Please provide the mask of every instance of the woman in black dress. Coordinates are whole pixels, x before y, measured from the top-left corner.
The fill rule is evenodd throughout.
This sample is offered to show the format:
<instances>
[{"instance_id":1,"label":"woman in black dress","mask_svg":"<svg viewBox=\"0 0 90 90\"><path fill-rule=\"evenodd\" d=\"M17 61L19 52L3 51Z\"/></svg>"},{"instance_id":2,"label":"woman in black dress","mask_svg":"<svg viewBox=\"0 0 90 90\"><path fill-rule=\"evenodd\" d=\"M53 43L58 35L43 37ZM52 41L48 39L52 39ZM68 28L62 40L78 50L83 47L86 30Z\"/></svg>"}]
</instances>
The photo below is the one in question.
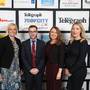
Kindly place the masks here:
<instances>
[{"instance_id":1,"label":"woman in black dress","mask_svg":"<svg viewBox=\"0 0 90 90\"><path fill-rule=\"evenodd\" d=\"M49 34L50 40L46 45L46 74L47 86L47 90L61 90L61 77L63 65L64 57L64 46L65 46L61 39L61 33L58 27L52 27Z\"/></svg>"},{"instance_id":2,"label":"woman in black dress","mask_svg":"<svg viewBox=\"0 0 90 90\"><path fill-rule=\"evenodd\" d=\"M83 26L80 22L76 22L72 25L71 32L71 41L70 39L69 43L67 47L67 50L65 62L66 67L65 71L66 75L67 75L69 76L67 84L67 90L81 90L83 83L84 80L86 76L87 72L85 60L86 55L87 51L87 44L88 46L87 41L85 38L85 31Z\"/></svg>"}]
</instances>

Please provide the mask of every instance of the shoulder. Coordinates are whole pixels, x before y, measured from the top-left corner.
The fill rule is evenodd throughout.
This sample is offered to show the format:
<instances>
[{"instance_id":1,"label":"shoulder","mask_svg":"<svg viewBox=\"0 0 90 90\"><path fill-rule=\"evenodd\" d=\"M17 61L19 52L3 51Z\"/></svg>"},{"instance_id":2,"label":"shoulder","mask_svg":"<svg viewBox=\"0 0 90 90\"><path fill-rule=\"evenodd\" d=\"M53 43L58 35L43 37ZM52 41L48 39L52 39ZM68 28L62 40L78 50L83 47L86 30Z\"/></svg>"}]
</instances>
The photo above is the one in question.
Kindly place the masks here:
<instances>
[{"instance_id":1,"label":"shoulder","mask_svg":"<svg viewBox=\"0 0 90 90\"><path fill-rule=\"evenodd\" d=\"M9 41L9 37L8 36L4 36L6 37L0 38L0 43L6 43L4 42Z\"/></svg>"},{"instance_id":2,"label":"shoulder","mask_svg":"<svg viewBox=\"0 0 90 90\"><path fill-rule=\"evenodd\" d=\"M9 38L9 36L4 36L6 37L0 38L0 40L4 40Z\"/></svg>"},{"instance_id":3,"label":"shoulder","mask_svg":"<svg viewBox=\"0 0 90 90\"><path fill-rule=\"evenodd\" d=\"M28 39L24 41L23 40L22 45L27 45L27 43L30 43L30 39Z\"/></svg>"},{"instance_id":4,"label":"shoulder","mask_svg":"<svg viewBox=\"0 0 90 90\"><path fill-rule=\"evenodd\" d=\"M81 38L80 43L84 44L88 44L88 41L86 39L82 39Z\"/></svg>"},{"instance_id":5,"label":"shoulder","mask_svg":"<svg viewBox=\"0 0 90 90\"><path fill-rule=\"evenodd\" d=\"M24 41L21 43L25 43L30 42L30 39L28 39Z\"/></svg>"},{"instance_id":6,"label":"shoulder","mask_svg":"<svg viewBox=\"0 0 90 90\"><path fill-rule=\"evenodd\" d=\"M37 43L38 42L42 44L46 44L45 43L43 40L37 39Z\"/></svg>"}]
</instances>

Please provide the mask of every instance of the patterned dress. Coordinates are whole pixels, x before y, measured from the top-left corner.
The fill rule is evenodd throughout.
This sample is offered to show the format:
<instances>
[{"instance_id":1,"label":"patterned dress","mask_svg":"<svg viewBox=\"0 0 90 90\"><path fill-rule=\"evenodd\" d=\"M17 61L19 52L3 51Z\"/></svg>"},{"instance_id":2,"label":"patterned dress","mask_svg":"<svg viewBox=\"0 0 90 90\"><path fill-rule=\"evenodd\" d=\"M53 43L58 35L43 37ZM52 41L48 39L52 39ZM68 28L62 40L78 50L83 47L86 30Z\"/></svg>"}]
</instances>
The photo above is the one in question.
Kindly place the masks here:
<instances>
[{"instance_id":1,"label":"patterned dress","mask_svg":"<svg viewBox=\"0 0 90 90\"><path fill-rule=\"evenodd\" d=\"M20 76L20 72L19 63L18 52L19 48L16 42L11 42L13 43L14 51L14 57L11 65L9 69L5 68L3 68L1 69L1 73L4 78L4 80L2 82L1 86L1 90L20 90L20 84L21 86L20 79L21 79Z\"/></svg>"}]
</instances>

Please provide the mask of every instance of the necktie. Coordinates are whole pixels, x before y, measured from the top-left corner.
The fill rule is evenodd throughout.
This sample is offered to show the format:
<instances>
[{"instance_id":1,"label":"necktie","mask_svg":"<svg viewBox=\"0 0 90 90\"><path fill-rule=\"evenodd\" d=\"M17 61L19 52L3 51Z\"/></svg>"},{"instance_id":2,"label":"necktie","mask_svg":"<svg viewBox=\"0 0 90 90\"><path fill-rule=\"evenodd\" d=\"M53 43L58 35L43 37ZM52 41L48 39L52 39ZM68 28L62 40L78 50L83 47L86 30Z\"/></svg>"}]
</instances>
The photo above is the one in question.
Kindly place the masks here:
<instances>
[{"instance_id":1,"label":"necktie","mask_svg":"<svg viewBox=\"0 0 90 90\"><path fill-rule=\"evenodd\" d=\"M35 62L36 56L35 45L35 41L32 41L32 66L33 68L36 67L36 63Z\"/></svg>"}]
</instances>

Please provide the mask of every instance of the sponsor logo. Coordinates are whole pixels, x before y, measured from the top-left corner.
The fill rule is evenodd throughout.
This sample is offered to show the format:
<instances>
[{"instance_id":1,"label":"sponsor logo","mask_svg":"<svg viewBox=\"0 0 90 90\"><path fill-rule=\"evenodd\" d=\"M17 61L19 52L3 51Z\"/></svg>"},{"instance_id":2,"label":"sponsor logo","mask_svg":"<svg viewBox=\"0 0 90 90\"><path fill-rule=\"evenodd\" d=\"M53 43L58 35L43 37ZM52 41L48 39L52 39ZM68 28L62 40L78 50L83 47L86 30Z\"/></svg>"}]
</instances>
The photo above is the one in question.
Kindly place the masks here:
<instances>
[{"instance_id":1,"label":"sponsor logo","mask_svg":"<svg viewBox=\"0 0 90 90\"><path fill-rule=\"evenodd\" d=\"M13 22L15 20L4 19L5 18L0 18L0 22Z\"/></svg>"},{"instance_id":2,"label":"sponsor logo","mask_svg":"<svg viewBox=\"0 0 90 90\"><path fill-rule=\"evenodd\" d=\"M48 21L48 19L47 19L41 18L43 19L24 19L24 22L27 23L47 23Z\"/></svg>"},{"instance_id":3,"label":"sponsor logo","mask_svg":"<svg viewBox=\"0 0 90 90\"><path fill-rule=\"evenodd\" d=\"M37 14L33 13L24 13L24 16L29 17L41 17L42 15L42 13L35 13Z\"/></svg>"},{"instance_id":4,"label":"sponsor logo","mask_svg":"<svg viewBox=\"0 0 90 90\"><path fill-rule=\"evenodd\" d=\"M67 23L72 24L77 21L83 23L87 23L87 20L83 17L80 19L74 18L76 19L69 17L64 17L66 18L60 17L59 18L59 23Z\"/></svg>"},{"instance_id":5,"label":"sponsor logo","mask_svg":"<svg viewBox=\"0 0 90 90\"><path fill-rule=\"evenodd\" d=\"M0 6L5 6L6 1L4 0L0 0Z\"/></svg>"}]
</instances>

